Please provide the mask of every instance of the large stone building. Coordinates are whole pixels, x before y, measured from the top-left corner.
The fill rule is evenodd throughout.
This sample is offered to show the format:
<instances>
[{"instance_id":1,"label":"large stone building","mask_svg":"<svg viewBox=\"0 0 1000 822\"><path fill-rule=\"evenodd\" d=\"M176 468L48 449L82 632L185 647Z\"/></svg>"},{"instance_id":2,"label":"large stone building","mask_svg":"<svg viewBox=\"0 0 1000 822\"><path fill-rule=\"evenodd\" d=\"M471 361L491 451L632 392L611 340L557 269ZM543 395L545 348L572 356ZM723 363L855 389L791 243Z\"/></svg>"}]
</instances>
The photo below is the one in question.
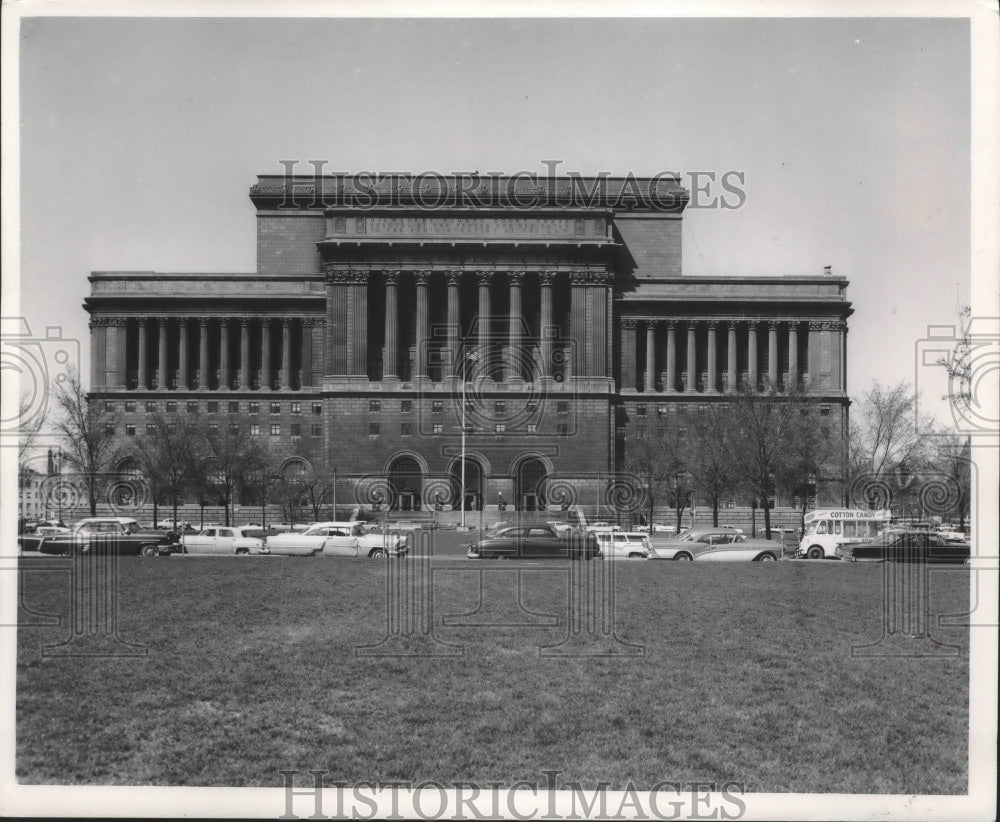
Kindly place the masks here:
<instances>
[{"instance_id":1,"label":"large stone building","mask_svg":"<svg viewBox=\"0 0 1000 822\"><path fill-rule=\"evenodd\" d=\"M399 509L456 505L463 474L467 508L506 503L527 510L573 497L582 503L597 501L611 478L645 452L645 441L746 384L785 388L806 383L842 442L847 430L846 358L847 280L829 273L800 276L682 276L681 221L689 196L677 179L492 178L474 185L460 177L421 180L261 176L249 192L257 213L257 271L233 274L166 274L144 271L93 272L85 308L91 315L91 396L122 412L124 435L143 430L149 412L202 415L208 424L225 427L238 414L281 451L355 486L361 502L379 502L387 488Z\"/></svg>"}]
</instances>

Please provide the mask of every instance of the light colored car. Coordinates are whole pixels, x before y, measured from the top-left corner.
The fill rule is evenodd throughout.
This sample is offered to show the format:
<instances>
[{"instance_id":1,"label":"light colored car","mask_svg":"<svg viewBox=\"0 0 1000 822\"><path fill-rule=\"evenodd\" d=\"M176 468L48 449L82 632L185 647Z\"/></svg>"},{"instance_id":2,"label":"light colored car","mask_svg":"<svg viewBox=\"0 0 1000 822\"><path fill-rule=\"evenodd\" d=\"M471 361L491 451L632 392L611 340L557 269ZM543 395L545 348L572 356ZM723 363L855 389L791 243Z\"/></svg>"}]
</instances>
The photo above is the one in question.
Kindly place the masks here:
<instances>
[{"instance_id":1,"label":"light colored car","mask_svg":"<svg viewBox=\"0 0 1000 822\"><path fill-rule=\"evenodd\" d=\"M710 545L707 550L695 555L694 560L700 562L756 562L777 561L782 553L782 547L780 543L762 539L747 539L743 538L730 543L720 543L716 542Z\"/></svg>"},{"instance_id":2,"label":"light colored car","mask_svg":"<svg viewBox=\"0 0 1000 822\"><path fill-rule=\"evenodd\" d=\"M651 539L652 554L649 559L688 561L695 559L699 554L716 545L727 545L747 539L732 528L693 528L682 532L673 539Z\"/></svg>"},{"instance_id":3,"label":"light colored car","mask_svg":"<svg viewBox=\"0 0 1000 822\"><path fill-rule=\"evenodd\" d=\"M605 559L647 559L652 552L648 537L645 533L639 532L610 531L608 532L595 532L600 548L601 556Z\"/></svg>"},{"instance_id":4,"label":"light colored car","mask_svg":"<svg viewBox=\"0 0 1000 822\"><path fill-rule=\"evenodd\" d=\"M545 524L549 526L560 536L564 536L573 530L573 527L565 522L557 521L547 521Z\"/></svg>"},{"instance_id":5,"label":"light colored car","mask_svg":"<svg viewBox=\"0 0 1000 822\"><path fill-rule=\"evenodd\" d=\"M260 530L244 526L212 527L202 529L199 533L183 535L181 540L185 553L194 554L242 555L268 553L264 539L257 535Z\"/></svg>"},{"instance_id":6,"label":"light colored car","mask_svg":"<svg viewBox=\"0 0 1000 822\"><path fill-rule=\"evenodd\" d=\"M402 558L407 555L409 549L408 536L399 534L367 533L364 523L355 521L343 522L326 522L316 523L303 532L288 532L267 537L267 546L271 554L342 556L351 557Z\"/></svg>"}]
</instances>

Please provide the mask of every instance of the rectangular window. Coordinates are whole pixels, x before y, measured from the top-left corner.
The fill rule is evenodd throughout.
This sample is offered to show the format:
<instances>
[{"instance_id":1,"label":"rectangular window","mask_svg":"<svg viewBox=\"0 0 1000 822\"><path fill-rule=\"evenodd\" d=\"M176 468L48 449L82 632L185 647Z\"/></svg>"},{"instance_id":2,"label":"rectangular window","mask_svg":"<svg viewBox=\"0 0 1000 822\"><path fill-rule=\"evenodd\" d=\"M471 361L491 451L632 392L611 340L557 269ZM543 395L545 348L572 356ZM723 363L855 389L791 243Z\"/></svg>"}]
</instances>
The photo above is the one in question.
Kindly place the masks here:
<instances>
[{"instance_id":1,"label":"rectangular window","mask_svg":"<svg viewBox=\"0 0 1000 822\"><path fill-rule=\"evenodd\" d=\"M147 413L151 413L156 412L157 409L155 401L145 401L145 409Z\"/></svg>"},{"instance_id":2,"label":"rectangular window","mask_svg":"<svg viewBox=\"0 0 1000 822\"><path fill-rule=\"evenodd\" d=\"M528 434L537 434L537 424L533 423L528 423L526 426L526 430Z\"/></svg>"},{"instance_id":3,"label":"rectangular window","mask_svg":"<svg viewBox=\"0 0 1000 822\"><path fill-rule=\"evenodd\" d=\"M443 434L443 424L439 423L434 423L432 428L433 434L438 435Z\"/></svg>"},{"instance_id":4,"label":"rectangular window","mask_svg":"<svg viewBox=\"0 0 1000 822\"><path fill-rule=\"evenodd\" d=\"M312 413L315 415L322 415L322 402L312 402Z\"/></svg>"},{"instance_id":5,"label":"rectangular window","mask_svg":"<svg viewBox=\"0 0 1000 822\"><path fill-rule=\"evenodd\" d=\"M557 402L557 414L569 414L569 401L561 400Z\"/></svg>"},{"instance_id":6,"label":"rectangular window","mask_svg":"<svg viewBox=\"0 0 1000 822\"><path fill-rule=\"evenodd\" d=\"M209 414L218 413L219 411L219 405L218 401L209 401L207 404L207 411Z\"/></svg>"},{"instance_id":7,"label":"rectangular window","mask_svg":"<svg viewBox=\"0 0 1000 822\"><path fill-rule=\"evenodd\" d=\"M166 401L166 413L176 413L178 409L178 405L176 401Z\"/></svg>"},{"instance_id":8,"label":"rectangular window","mask_svg":"<svg viewBox=\"0 0 1000 822\"><path fill-rule=\"evenodd\" d=\"M187 404L187 414L199 414L199 406L198 402L194 401L188 401Z\"/></svg>"},{"instance_id":9,"label":"rectangular window","mask_svg":"<svg viewBox=\"0 0 1000 822\"><path fill-rule=\"evenodd\" d=\"M235 414L239 413L239 401L230 401L228 404L228 409L230 414Z\"/></svg>"},{"instance_id":10,"label":"rectangular window","mask_svg":"<svg viewBox=\"0 0 1000 822\"><path fill-rule=\"evenodd\" d=\"M379 413L381 409L381 405L380 400L369 400L369 413Z\"/></svg>"},{"instance_id":11,"label":"rectangular window","mask_svg":"<svg viewBox=\"0 0 1000 822\"><path fill-rule=\"evenodd\" d=\"M412 413L413 408L413 404L412 400L405 399L401 401L401 413Z\"/></svg>"},{"instance_id":12,"label":"rectangular window","mask_svg":"<svg viewBox=\"0 0 1000 822\"><path fill-rule=\"evenodd\" d=\"M167 424L167 430L171 435L175 434L177 430L177 426L176 422L171 422Z\"/></svg>"},{"instance_id":13,"label":"rectangular window","mask_svg":"<svg viewBox=\"0 0 1000 822\"><path fill-rule=\"evenodd\" d=\"M677 431L677 435L680 439L681 438L685 437L687 433L687 429L685 428L678 428Z\"/></svg>"},{"instance_id":14,"label":"rectangular window","mask_svg":"<svg viewBox=\"0 0 1000 822\"><path fill-rule=\"evenodd\" d=\"M412 423L401 423L401 435L408 436L412 435Z\"/></svg>"},{"instance_id":15,"label":"rectangular window","mask_svg":"<svg viewBox=\"0 0 1000 822\"><path fill-rule=\"evenodd\" d=\"M301 401L291 401L291 414L296 415L301 415Z\"/></svg>"},{"instance_id":16,"label":"rectangular window","mask_svg":"<svg viewBox=\"0 0 1000 822\"><path fill-rule=\"evenodd\" d=\"M636 406L636 415L639 417L645 417L647 413L647 409L645 404L640 404Z\"/></svg>"},{"instance_id":17,"label":"rectangular window","mask_svg":"<svg viewBox=\"0 0 1000 822\"><path fill-rule=\"evenodd\" d=\"M155 425L148 422L145 426L146 434L149 435L153 434L155 431Z\"/></svg>"},{"instance_id":18,"label":"rectangular window","mask_svg":"<svg viewBox=\"0 0 1000 822\"><path fill-rule=\"evenodd\" d=\"M379 423L369 423L369 436L378 436L380 432L380 427Z\"/></svg>"},{"instance_id":19,"label":"rectangular window","mask_svg":"<svg viewBox=\"0 0 1000 822\"><path fill-rule=\"evenodd\" d=\"M494 406L494 412L496 416L506 416L506 401L495 401Z\"/></svg>"},{"instance_id":20,"label":"rectangular window","mask_svg":"<svg viewBox=\"0 0 1000 822\"><path fill-rule=\"evenodd\" d=\"M270 426L270 436L279 436L281 432L281 428L280 424L276 423L272 423Z\"/></svg>"},{"instance_id":21,"label":"rectangular window","mask_svg":"<svg viewBox=\"0 0 1000 822\"><path fill-rule=\"evenodd\" d=\"M431 409L433 414L439 414L443 412L443 400L433 400Z\"/></svg>"},{"instance_id":22,"label":"rectangular window","mask_svg":"<svg viewBox=\"0 0 1000 822\"><path fill-rule=\"evenodd\" d=\"M217 423L209 423L208 426L209 433L212 435L217 435L218 433L219 427Z\"/></svg>"},{"instance_id":23,"label":"rectangular window","mask_svg":"<svg viewBox=\"0 0 1000 822\"><path fill-rule=\"evenodd\" d=\"M698 413L701 414L706 414L708 411L708 406L704 404L700 404L698 407Z\"/></svg>"},{"instance_id":24,"label":"rectangular window","mask_svg":"<svg viewBox=\"0 0 1000 822\"><path fill-rule=\"evenodd\" d=\"M830 405L822 405L820 408L820 416L830 416Z\"/></svg>"},{"instance_id":25,"label":"rectangular window","mask_svg":"<svg viewBox=\"0 0 1000 822\"><path fill-rule=\"evenodd\" d=\"M557 427L558 436L568 436L568 424L559 423Z\"/></svg>"},{"instance_id":26,"label":"rectangular window","mask_svg":"<svg viewBox=\"0 0 1000 822\"><path fill-rule=\"evenodd\" d=\"M538 404L537 400L528 400L526 403L526 411L530 414L534 414L538 408Z\"/></svg>"},{"instance_id":27,"label":"rectangular window","mask_svg":"<svg viewBox=\"0 0 1000 822\"><path fill-rule=\"evenodd\" d=\"M129 413L136 411L136 401L125 401L125 411Z\"/></svg>"},{"instance_id":28,"label":"rectangular window","mask_svg":"<svg viewBox=\"0 0 1000 822\"><path fill-rule=\"evenodd\" d=\"M125 429L127 436L136 436L136 426L133 424L126 424Z\"/></svg>"},{"instance_id":29,"label":"rectangular window","mask_svg":"<svg viewBox=\"0 0 1000 822\"><path fill-rule=\"evenodd\" d=\"M495 434L504 434L506 430L506 425L503 423L495 423Z\"/></svg>"},{"instance_id":30,"label":"rectangular window","mask_svg":"<svg viewBox=\"0 0 1000 822\"><path fill-rule=\"evenodd\" d=\"M277 415L281 413L281 402L270 402L269 407L269 413L272 415Z\"/></svg>"},{"instance_id":31,"label":"rectangular window","mask_svg":"<svg viewBox=\"0 0 1000 822\"><path fill-rule=\"evenodd\" d=\"M636 438L642 440L646 438L646 428L636 428Z\"/></svg>"},{"instance_id":32,"label":"rectangular window","mask_svg":"<svg viewBox=\"0 0 1000 822\"><path fill-rule=\"evenodd\" d=\"M115 409L115 403L109 400L105 400L104 406L105 412L112 413Z\"/></svg>"},{"instance_id":33,"label":"rectangular window","mask_svg":"<svg viewBox=\"0 0 1000 822\"><path fill-rule=\"evenodd\" d=\"M475 405L473 401L465 400L465 414L475 413Z\"/></svg>"},{"instance_id":34,"label":"rectangular window","mask_svg":"<svg viewBox=\"0 0 1000 822\"><path fill-rule=\"evenodd\" d=\"M314 438L318 438L322 436L322 425L318 424L313 424L311 427L311 436Z\"/></svg>"},{"instance_id":35,"label":"rectangular window","mask_svg":"<svg viewBox=\"0 0 1000 822\"><path fill-rule=\"evenodd\" d=\"M657 407L657 414L659 417L663 417L667 415L667 404L659 404Z\"/></svg>"},{"instance_id":36,"label":"rectangular window","mask_svg":"<svg viewBox=\"0 0 1000 822\"><path fill-rule=\"evenodd\" d=\"M687 404L683 403L678 405L677 412L682 415L687 415Z\"/></svg>"},{"instance_id":37,"label":"rectangular window","mask_svg":"<svg viewBox=\"0 0 1000 822\"><path fill-rule=\"evenodd\" d=\"M660 427L656 429L656 434L657 438L662 440L666 438L666 428Z\"/></svg>"},{"instance_id":38,"label":"rectangular window","mask_svg":"<svg viewBox=\"0 0 1000 822\"><path fill-rule=\"evenodd\" d=\"M301 439L301 423L290 423L290 434L293 441L297 441Z\"/></svg>"},{"instance_id":39,"label":"rectangular window","mask_svg":"<svg viewBox=\"0 0 1000 822\"><path fill-rule=\"evenodd\" d=\"M253 414L258 414L260 410L260 405L259 401L250 401L248 404L248 413Z\"/></svg>"},{"instance_id":40,"label":"rectangular window","mask_svg":"<svg viewBox=\"0 0 1000 822\"><path fill-rule=\"evenodd\" d=\"M259 423L251 423L249 427L250 427L250 434L253 436L258 436L260 432Z\"/></svg>"},{"instance_id":41,"label":"rectangular window","mask_svg":"<svg viewBox=\"0 0 1000 822\"><path fill-rule=\"evenodd\" d=\"M234 422L229 424L229 432L234 435L239 433L239 424Z\"/></svg>"}]
</instances>

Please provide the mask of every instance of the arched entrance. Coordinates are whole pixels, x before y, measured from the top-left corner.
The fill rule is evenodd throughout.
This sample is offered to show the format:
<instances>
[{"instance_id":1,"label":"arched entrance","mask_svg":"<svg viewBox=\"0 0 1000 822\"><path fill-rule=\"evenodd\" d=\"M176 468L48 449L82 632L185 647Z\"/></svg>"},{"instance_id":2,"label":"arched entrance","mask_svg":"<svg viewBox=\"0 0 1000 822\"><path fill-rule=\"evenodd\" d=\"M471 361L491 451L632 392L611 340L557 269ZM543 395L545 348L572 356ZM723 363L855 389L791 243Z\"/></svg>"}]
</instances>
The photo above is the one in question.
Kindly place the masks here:
<instances>
[{"instance_id":1,"label":"arched entrance","mask_svg":"<svg viewBox=\"0 0 1000 822\"><path fill-rule=\"evenodd\" d=\"M515 476L514 494L517 510L528 511L544 510L546 505L544 497L544 481L547 473L546 467L542 461L536 458L529 458L522 461L518 466Z\"/></svg>"},{"instance_id":2,"label":"arched entrance","mask_svg":"<svg viewBox=\"0 0 1000 822\"><path fill-rule=\"evenodd\" d=\"M419 465L414 458L407 456L397 458L391 465L388 474L389 485L392 487L396 510L411 511L420 510L421 504L422 473Z\"/></svg>"},{"instance_id":3,"label":"arched entrance","mask_svg":"<svg viewBox=\"0 0 1000 822\"><path fill-rule=\"evenodd\" d=\"M482 465L475 459L466 456L465 460L464 497L464 510L481 511L486 492L484 471ZM454 498L457 500L461 498L462 478L462 460L458 459L453 463L451 471L452 483L455 490Z\"/></svg>"}]
</instances>

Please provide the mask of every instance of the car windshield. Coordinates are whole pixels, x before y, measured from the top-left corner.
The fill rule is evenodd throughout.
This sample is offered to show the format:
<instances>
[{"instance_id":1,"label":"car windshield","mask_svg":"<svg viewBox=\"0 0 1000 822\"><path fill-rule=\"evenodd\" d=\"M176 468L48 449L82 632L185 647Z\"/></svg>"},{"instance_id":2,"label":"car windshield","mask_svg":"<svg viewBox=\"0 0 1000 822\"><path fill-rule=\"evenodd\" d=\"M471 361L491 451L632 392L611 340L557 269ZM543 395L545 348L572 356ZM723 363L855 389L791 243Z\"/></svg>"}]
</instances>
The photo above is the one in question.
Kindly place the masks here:
<instances>
[{"instance_id":1,"label":"car windshield","mask_svg":"<svg viewBox=\"0 0 1000 822\"><path fill-rule=\"evenodd\" d=\"M126 534L131 534L136 533L139 529L138 523L132 522L124 525L124 530Z\"/></svg>"},{"instance_id":2,"label":"car windshield","mask_svg":"<svg viewBox=\"0 0 1000 822\"><path fill-rule=\"evenodd\" d=\"M676 539L683 541L685 541L685 538L691 533L691 529L686 529L677 534Z\"/></svg>"}]
</instances>

